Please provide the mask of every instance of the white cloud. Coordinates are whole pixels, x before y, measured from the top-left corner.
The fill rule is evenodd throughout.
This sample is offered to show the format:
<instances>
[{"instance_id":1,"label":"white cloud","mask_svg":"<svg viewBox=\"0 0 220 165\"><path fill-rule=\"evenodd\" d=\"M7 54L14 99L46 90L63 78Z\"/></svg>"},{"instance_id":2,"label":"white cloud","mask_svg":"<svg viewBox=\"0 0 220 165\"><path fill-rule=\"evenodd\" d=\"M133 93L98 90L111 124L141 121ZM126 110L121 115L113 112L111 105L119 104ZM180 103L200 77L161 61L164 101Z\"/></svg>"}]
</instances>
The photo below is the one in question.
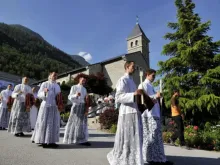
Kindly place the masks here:
<instances>
[{"instance_id":1,"label":"white cloud","mask_svg":"<svg viewBox=\"0 0 220 165\"><path fill-rule=\"evenodd\" d=\"M79 52L78 55L82 57L88 62L92 60L92 57L90 53L84 52Z\"/></svg>"}]
</instances>

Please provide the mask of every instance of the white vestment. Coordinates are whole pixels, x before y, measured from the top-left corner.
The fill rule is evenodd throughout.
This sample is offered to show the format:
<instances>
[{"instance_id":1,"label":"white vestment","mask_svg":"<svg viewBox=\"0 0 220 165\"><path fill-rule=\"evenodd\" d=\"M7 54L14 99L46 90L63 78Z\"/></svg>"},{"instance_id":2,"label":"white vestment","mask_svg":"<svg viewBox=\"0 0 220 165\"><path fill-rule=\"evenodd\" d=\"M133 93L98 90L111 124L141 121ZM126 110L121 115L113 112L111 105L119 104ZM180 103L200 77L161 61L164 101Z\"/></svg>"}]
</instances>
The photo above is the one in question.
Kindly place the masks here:
<instances>
[{"instance_id":1,"label":"white vestment","mask_svg":"<svg viewBox=\"0 0 220 165\"><path fill-rule=\"evenodd\" d=\"M118 80L116 87L116 93L115 97L117 103L121 103L119 110L119 115L116 134L115 137L115 141L113 150L109 153L108 152L107 158L110 164L111 165L143 165L142 148L142 134L143 136L142 127L141 116L136 103L134 101L134 93L136 90L136 86L131 76L127 74L126 74Z\"/></svg>"},{"instance_id":2,"label":"white vestment","mask_svg":"<svg viewBox=\"0 0 220 165\"><path fill-rule=\"evenodd\" d=\"M9 97L11 96L12 92L12 91L7 89L2 91L1 92L0 94L2 98L1 100L0 107L0 127L5 128L9 127L8 126L9 116L10 113L7 108L7 102Z\"/></svg>"},{"instance_id":3,"label":"white vestment","mask_svg":"<svg viewBox=\"0 0 220 165\"><path fill-rule=\"evenodd\" d=\"M58 110L56 102L56 96L61 92L60 87L56 82L48 81L43 83L42 83L40 88L38 92L38 98L42 100L38 114L37 119L35 126L35 127L31 140L39 144L50 144L54 143L59 142L60 124L60 113ZM44 90L46 87L49 91L45 94Z\"/></svg>"},{"instance_id":4,"label":"white vestment","mask_svg":"<svg viewBox=\"0 0 220 165\"><path fill-rule=\"evenodd\" d=\"M151 110L146 109L142 115L143 131L143 158L145 162L152 162L150 161L157 162L166 162L166 157L164 153L164 148L163 143L161 126L160 115L160 106L158 101ZM142 85L141 83L138 88L141 89L143 88L144 92L150 97L153 99L156 99L156 93L153 86L149 80L147 79L146 78Z\"/></svg>"},{"instance_id":5,"label":"white vestment","mask_svg":"<svg viewBox=\"0 0 220 165\"><path fill-rule=\"evenodd\" d=\"M23 84L18 84L20 85L16 85L13 92L12 93L12 98L14 98L13 107L12 105L11 113L9 121L8 132L10 132L14 134L25 132L31 132L30 118L30 114L31 113L27 112L25 103L26 95L27 93L32 94L31 86ZM19 93L19 91L22 91L22 93Z\"/></svg>"},{"instance_id":6,"label":"white vestment","mask_svg":"<svg viewBox=\"0 0 220 165\"><path fill-rule=\"evenodd\" d=\"M66 127L63 140L64 143L69 143L67 144L76 143L84 143L88 141L88 134L87 117L85 114L86 109L85 104L85 98L87 94L87 92L86 88L79 84L72 86L68 99L73 103L70 114ZM77 97L77 93L80 93L80 96Z\"/></svg>"}]
</instances>

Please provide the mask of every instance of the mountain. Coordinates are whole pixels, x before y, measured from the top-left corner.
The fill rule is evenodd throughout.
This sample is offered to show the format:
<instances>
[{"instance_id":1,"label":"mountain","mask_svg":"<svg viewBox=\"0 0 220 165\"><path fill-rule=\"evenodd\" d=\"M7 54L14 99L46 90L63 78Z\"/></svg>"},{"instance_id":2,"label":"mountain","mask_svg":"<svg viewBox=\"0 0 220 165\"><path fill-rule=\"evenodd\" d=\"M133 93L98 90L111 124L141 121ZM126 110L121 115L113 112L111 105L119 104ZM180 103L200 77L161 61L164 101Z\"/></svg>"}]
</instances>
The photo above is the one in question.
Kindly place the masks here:
<instances>
[{"instance_id":1,"label":"mountain","mask_svg":"<svg viewBox=\"0 0 220 165\"><path fill-rule=\"evenodd\" d=\"M89 63L82 57L78 55L71 55L71 56L73 60L78 62L80 65L85 66L89 65Z\"/></svg>"},{"instance_id":2,"label":"mountain","mask_svg":"<svg viewBox=\"0 0 220 165\"><path fill-rule=\"evenodd\" d=\"M30 36L38 38L41 40L44 40L42 36L28 28L24 26L17 24L12 24L9 26L16 28L21 31L23 31L23 32L28 34Z\"/></svg>"},{"instance_id":3,"label":"mountain","mask_svg":"<svg viewBox=\"0 0 220 165\"><path fill-rule=\"evenodd\" d=\"M47 78L49 72L54 71L60 73L64 72L81 67L82 65L71 57L70 55L53 46L49 43L39 34L33 31L28 28L21 25L11 25L0 23L0 70L6 72L14 74L21 76L27 76L37 80Z\"/></svg>"}]
</instances>

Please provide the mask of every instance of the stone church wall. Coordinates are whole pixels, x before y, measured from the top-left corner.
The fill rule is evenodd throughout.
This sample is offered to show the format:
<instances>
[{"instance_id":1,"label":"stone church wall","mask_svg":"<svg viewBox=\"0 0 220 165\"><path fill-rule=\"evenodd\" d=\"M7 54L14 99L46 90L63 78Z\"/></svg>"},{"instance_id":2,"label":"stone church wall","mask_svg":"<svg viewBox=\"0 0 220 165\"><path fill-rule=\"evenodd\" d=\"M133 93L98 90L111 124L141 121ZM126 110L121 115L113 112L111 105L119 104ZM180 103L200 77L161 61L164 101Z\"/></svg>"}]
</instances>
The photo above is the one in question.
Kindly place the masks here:
<instances>
[{"instance_id":1,"label":"stone church wall","mask_svg":"<svg viewBox=\"0 0 220 165\"><path fill-rule=\"evenodd\" d=\"M124 60L120 60L118 61L104 65L103 68L103 72L105 76L108 80L108 85L112 87L114 89L119 78L124 75L124 65L125 61Z\"/></svg>"}]
</instances>

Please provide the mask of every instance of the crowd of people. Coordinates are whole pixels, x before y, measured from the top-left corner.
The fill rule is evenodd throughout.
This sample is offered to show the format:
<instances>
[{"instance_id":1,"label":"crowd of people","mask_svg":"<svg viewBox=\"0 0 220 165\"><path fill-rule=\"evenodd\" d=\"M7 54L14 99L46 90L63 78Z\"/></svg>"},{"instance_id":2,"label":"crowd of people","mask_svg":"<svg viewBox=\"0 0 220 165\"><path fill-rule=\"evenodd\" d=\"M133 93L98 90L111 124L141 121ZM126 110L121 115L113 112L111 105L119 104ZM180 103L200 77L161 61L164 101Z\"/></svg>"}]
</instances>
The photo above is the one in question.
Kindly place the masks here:
<instances>
[{"instance_id":1,"label":"crowd of people","mask_svg":"<svg viewBox=\"0 0 220 165\"><path fill-rule=\"evenodd\" d=\"M106 109L113 108L119 110L119 114L114 146L112 150L108 153L107 158L110 165L142 165L146 162L155 165L163 164L170 165L174 162L168 161L165 155L162 134L160 118L160 105L158 100L161 96L160 92L156 92L152 84L155 78L156 71L152 69L146 70L146 80L137 87L133 80L132 75L135 70L135 63L132 61L127 61L124 66L125 71L125 75L120 78L117 83L116 88L115 98L111 95L97 100L97 105L95 115L103 114ZM28 83L28 78L24 77L21 84L15 86L13 92L11 83L6 89L1 92L0 98L1 102L0 107L0 127L3 131L8 127L7 131L17 137L25 136L23 132L32 132L31 142L43 147L44 148L57 148L60 136L60 113L63 109L61 89L59 85L56 81L57 77L57 73L53 72L49 74L48 81L42 83L38 91L35 87L31 89ZM88 141L89 134L88 133L87 119L88 115L92 115L93 110L91 108L89 96L85 87L86 79L83 75L80 75L78 84L72 86L68 97L72 104L69 118L65 128L63 143L70 144L76 144L88 146L92 145ZM175 90L171 101L172 111L172 115L179 128L179 136L182 146L184 142L181 111L179 107L177 98L179 94L178 90ZM152 108L147 108L140 112L137 100L138 96L144 96L148 96L153 104ZM143 104L148 104L148 101Z\"/></svg>"}]
</instances>

